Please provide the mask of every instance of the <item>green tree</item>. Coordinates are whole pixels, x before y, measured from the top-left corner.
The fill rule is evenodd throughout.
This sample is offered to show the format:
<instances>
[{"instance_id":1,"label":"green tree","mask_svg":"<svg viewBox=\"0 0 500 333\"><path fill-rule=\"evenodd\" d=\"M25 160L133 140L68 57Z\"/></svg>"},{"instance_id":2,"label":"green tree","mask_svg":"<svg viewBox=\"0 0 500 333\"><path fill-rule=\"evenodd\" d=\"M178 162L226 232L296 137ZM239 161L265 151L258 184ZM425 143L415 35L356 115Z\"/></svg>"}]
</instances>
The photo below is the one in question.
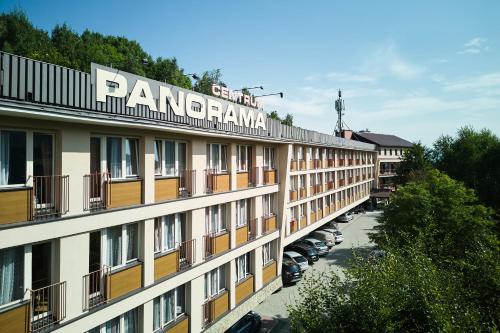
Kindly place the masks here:
<instances>
[{"instance_id":1,"label":"green tree","mask_svg":"<svg viewBox=\"0 0 500 333\"><path fill-rule=\"evenodd\" d=\"M282 124L290 126L293 126L293 115L292 115L289 113L287 113L285 117L281 122Z\"/></svg>"},{"instance_id":2,"label":"green tree","mask_svg":"<svg viewBox=\"0 0 500 333\"><path fill-rule=\"evenodd\" d=\"M205 71L197 81L194 86L194 91L196 91L208 95L212 95L212 85L215 84L225 86L224 82L221 81L222 75L220 69L209 71Z\"/></svg>"},{"instance_id":3,"label":"green tree","mask_svg":"<svg viewBox=\"0 0 500 333\"><path fill-rule=\"evenodd\" d=\"M419 142L408 149L403 153L403 157L401 163L398 162L396 172L397 174L396 183L400 184L404 184L411 180L421 177L428 171L431 167L430 153L428 149Z\"/></svg>"}]
</instances>

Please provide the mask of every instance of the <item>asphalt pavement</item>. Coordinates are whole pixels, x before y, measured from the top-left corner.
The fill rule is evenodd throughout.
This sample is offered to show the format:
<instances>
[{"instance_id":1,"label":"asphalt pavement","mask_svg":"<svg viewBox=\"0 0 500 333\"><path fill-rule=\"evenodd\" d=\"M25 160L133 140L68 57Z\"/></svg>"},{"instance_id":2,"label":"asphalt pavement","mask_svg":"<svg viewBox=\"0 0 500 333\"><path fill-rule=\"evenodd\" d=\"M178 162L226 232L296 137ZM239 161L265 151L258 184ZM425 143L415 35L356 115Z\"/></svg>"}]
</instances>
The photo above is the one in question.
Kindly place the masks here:
<instances>
[{"instance_id":1,"label":"asphalt pavement","mask_svg":"<svg viewBox=\"0 0 500 333\"><path fill-rule=\"evenodd\" d=\"M304 277L313 271L317 271L321 272L330 270L334 270L342 275L342 269L347 266L353 250L370 250L373 246L369 240L368 235L376 224L376 218L379 212L367 212L367 213L354 215L354 219L346 223L338 223L338 229L344 234L344 241L340 244L334 246L330 251L328 255L322 257L311 267L305 272ZM276 292L255 308L254 310L261 315L262 319L263 328L261 332L284 333L290 331L288 322L287 305L295 303L300 296L298 293L298 287L303 281L299 281L296 285L284 286L281 290Z\"/></svg>"}]
</instances>

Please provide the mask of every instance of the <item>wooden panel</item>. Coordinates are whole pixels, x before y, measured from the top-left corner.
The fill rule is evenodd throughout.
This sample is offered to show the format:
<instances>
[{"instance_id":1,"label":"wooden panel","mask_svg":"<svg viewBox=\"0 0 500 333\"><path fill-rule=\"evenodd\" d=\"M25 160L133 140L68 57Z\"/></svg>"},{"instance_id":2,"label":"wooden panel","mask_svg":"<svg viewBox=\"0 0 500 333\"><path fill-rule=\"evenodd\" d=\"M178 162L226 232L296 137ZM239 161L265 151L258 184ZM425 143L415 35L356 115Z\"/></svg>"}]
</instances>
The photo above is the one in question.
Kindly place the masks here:
<instances>
[{"instance_id":1,"label":"wooden panel","mask_svg":"<svg viewBox=\"0 0 500 333\"><path fill-rule=\"evenodd\" d=\"M306 192L305 188L300 188L299 191L299 198L301 198L301 199L306 197Z\"/></svg>"},{"instance_id":2,"label":"wooden panel","mask_svg":"<svg viewBox=\"0 0 500 333\"><path fill-rule=\"evenodd\" d=\"M238 304L250 296L254 291L254 277L250 275L247 279L236 285L235 298L236 296L236 304Z\"/></svg>"},{"instance_id":3,"label":"wooden panel","mask_svg":"<svg viewBox=\"0 0 500 333\"><path fill-rule=\"evenodd\" d=\"M142 263L134 266L111 274L110 281L110 298L112 299L126 294L142 287Z\"/></svg>"},{"instance_id":4,"label":"wooden panel","mask_svg":"<svg viewBox=\"0 0 500 333\"><path fill-rule=\"evenodd\" d=\"M236 230L236 244L237 246L246 242L247 242L248 238L248 226L243 226L245 227L240 227L237 229Z\"/></svg>"},{"instance_id":5,"label":"wooden panel","mask_svg":"<svg viewBox=\"0 0 500 333\"><path fill-rule=\"evenodd\" d=\"M179 271L179 251L175 249L175 251L159 257L155 258L154 263L154 276L155 280L162 278L178 271Z\"/></svg>"},{"instance_id":6,"label":"wooden panel","mask_svg":"<svg viewBox=\"0 0 500 333\"><path fill-rule=\"evenodd\" d=\"M142 180L133 180L135 181L115 182L111 182L111 189L110 200L107 208L114 208L134 205L138 205L142 204Z\"/></svg>"},{"instance_id":7,"label":"wooden panel","mask_svg":"<svg viewBox=\"0 0 500 333\"><path fill-rule=\"evenodd\" d=\"M316 219L319 220L323 217L323 213L321 209L318 209L317 213L316 214Z\"/></svg>"},{"instance_id":8,"label":"wooden panel","mask_svg":"<svg viewBox=\"0 0 500 333\"><path fill-rule=\"evenodd\" d=\"M305 216L301 218L300 221L300 229L301 229L305 227L306 227L307 223L307 220Z\"/></svg>"},{"instance_id":9,"label":"wooden panel","mask_svg":"<svg viewBox=\"0 0 500 333\"><path fill-rule=\"evenodd\" d=\"M290 232L293 233L297 231L298 229L298 225L297 221L294 220L290 222Z\"/></svg>"},{"instance_id":10,"label":"wooden panel","mask_svg":"<svg viewBox=\"0 0 500 333\"><path fill-rule=\"evenodd\" d=\"M21 333L28 332L30 319L29 316L29 303L26 303L19 306L10 309L0 313L0 333Z\"/></svg>"},{"instance_id":11,"label":"wooden panel","mask_svg":"<svg viewBox=\"0 0 500 333\"><path fill-rule=\"evenodd\" d=\"M26 221L31 220L32 194L32 189L22 188L24 189L14 190L0 191L0 224L4 224L18 222L22 222Z\"/></svg>"},{"instance_id":12,"label":"wooden panel","mask_svg":"<svg viewBox=\"0 0 500 333\"><path fill-rule=\"evenodd\" d=\"M226 233L219 235L211 239L213 243L212 247L214 250L214 255L225 251L229 249L230 245L229 238L229 233Z\"/></svg>"},{"instance_id":13,"label":"wooden panel","mask_svg":"<svg viewBox=\"0 0 500 333\"><path fill-rule=\"evenodd\" d=\"M179 190L179 177L173 178L164 178L155 180L155 202L159 202L178 198Z\"/></svg>"},{"instance_id":14,"label":"wooden panel","mask_svg":"<svg viewBox=\"0 0 500 333\"><path fill-rule=\"evenodd\" d=\"M299 166L300 170L305 170L306 168L306 161L304 160L300 160L299 162Z\"/></svg>"},{"instance_id":15,"label":"wooden panel","mask_svg":"<svg viewBox=\"0 0 500 333\"><path fill-rule=\"evenodd\" d=\"M276 171L274 170L264 170L264 184L275 184L276 182Z\"/></svg>"},{"instance_id":16,"label":"wooden panel","mask_svg":"<svg viewBox=\"0 0 500 333\"><path fill-rule=\"evenodd\" d=\"M312 223L316 221L316 214L315 212L311 212L310 217L311 224Z\"/></svg>"},{"instance_id":17,"label":"wooden panel","mask_svg":"<svg viewBox=\"0 0 500 333\"><path fill-rule=\"evenodd\" d=\"M290 167L292 171L297 170L297 162L296 160L292 160L291 163Z\"/></svg>"},{"instance_id":18,"label":"wooden panel","mask_svg":"<svg viewBox=\"0 0 500 333\"><path fill-rule=\"evenodd\" d=\"M266 265L263 269L263 285L265 285L271 281L272 279L276 277L277 271L277 265L276 261L272 261L272 262Z\"/></svg>"},{"instance_id":19,"label":"wooden panel","mask_svg":"<svg viewBox=\"0 0 500 333\"><path fill-rule=\"evenodd\" d=\"M177 322L172 326L164 331L166 333L189 333L189 317L187 316L185 316Z\"/></svg>"},{"instance_id":20,"label":"wooden panel","mask_svg":"<svg viewBox=\"0 0 500 333\"><path fill-rule=\"evenodd\" d=\"M308 164L308 169L314 169L314 162L310 160Z\"/></svg>"},{"instance_id":21,"label":"wooden panel","mask_svg":"<svg viewBox=\"0 0 500 333\"><path fill-rule=\"evenodd\" d=\"M277 229L276 216L272 216L265 219L266 230L264 231L269 232L276 230Z\"/></svg>"},{"instance_id":22,"label":"wooden panel","mask_svg":"<svg viewBox=\"0 0 500 333\"><path fill-rule=\"evenodd\" d=\"M237 189L243 189L248 188L249 180L249 173L247 172L241 172L237 173Z\"/></svg>"},{"instance_id":23,"label":"wooden panel","mask_svg":"<svg viewBox=\"0 0 500 333\"><path fill-rule=\"evenodd\" d=\"M330 214L330 210L329 206L326 206L324 209L325 216L329 215Z\"/></svg>"},{"instance_id":24,"label":"wooden panel","mask_svg":"<svg viewBox=\"0 0 500 333\"><path fill-rule=\"evenodd\" d=\"M309 196L315 195L314 194L314 187L312 186L310 186L309 191Z\"/></svg>"},{"instance_id":25,"label":"wooden panel","mask_svg":"<svg viewBox=\"0 0 500 333\"><path fill-rule=\"evenodd\" d=\"M297 200L297 191L295 190L291 190L290 193L290 201L293 201Z\"/></svg>"},{"instance_id":26,"label":"wooden panel","mask_svg":"<svg viewBox=\"0 0 500 333\"><path fill-rule=\"evenodd\" d=\"M218 175L214 175L214 192L226 192L230 190L230 175L228 174L220 174Z\"/></svg>"},{"instance_id":27,"label":"wooden panel","mask_svg":"<svg viewBox=\"0 0 500 333\"><path fill-rule=\"evenodd\" d=\"M215 299L214 299L212 304L213 316L213 320L217 319L224 314L229 310L229 293L230 292L226 291Z\"/></svg>"}]
</instances>

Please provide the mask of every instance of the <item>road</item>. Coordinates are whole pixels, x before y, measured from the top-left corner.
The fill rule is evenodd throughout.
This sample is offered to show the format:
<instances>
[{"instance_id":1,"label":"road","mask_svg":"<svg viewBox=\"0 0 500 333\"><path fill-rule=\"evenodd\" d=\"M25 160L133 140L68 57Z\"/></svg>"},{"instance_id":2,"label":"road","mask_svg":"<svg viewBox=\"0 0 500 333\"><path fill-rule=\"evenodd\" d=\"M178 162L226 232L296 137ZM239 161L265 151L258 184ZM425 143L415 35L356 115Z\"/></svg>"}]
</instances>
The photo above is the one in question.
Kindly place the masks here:
<instances>
[{"instance_id":1,"label":"road","mask_svg":"<svg viewBox=\"0 0 500 333\"><path fill-rule=\"evenodd\" d=\"M365 214L354 215L354 219L347 223L338 223L339 230L341 230L344 236L344 242L333 247L328 255L323 257L310 268L306 271L305 276L311 273L311 271L326 271L332 269L338 272L342 275L342 269L346 267L354 249L360 250L369 248L373 246L369 240L368 235L376 224L376 218L379 213L375 212L368 212ZM286 286L266 299L263 303L259 304L254 310L262 316L263 322L263 332L269 332L268 329L272 327L271 333L280 333L289 332L288 317L286 308L288 304L292 304L299 297L298 290L298 285L303 281L299 281L296 285Z\"/></svg>"}]
</instances>

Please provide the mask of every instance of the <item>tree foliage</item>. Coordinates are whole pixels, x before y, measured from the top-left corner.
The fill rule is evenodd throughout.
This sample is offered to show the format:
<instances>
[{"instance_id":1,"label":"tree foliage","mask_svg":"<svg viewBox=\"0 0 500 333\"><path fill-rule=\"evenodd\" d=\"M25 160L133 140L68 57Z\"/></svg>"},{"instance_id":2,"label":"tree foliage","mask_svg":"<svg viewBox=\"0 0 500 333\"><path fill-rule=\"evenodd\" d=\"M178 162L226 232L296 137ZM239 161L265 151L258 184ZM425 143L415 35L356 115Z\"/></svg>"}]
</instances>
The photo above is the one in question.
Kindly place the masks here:
<instances>
[{"instance_id":1,"label":"tree foliage","mask_svg":"<svg viewBox=\"0 0 500 333\"><path fill-rule=\"evenodd\" d=\"M197 81L194 86L194 90L201 93L208 95L212 95L212 85L214 84L222 86L226 86L224 82L221 80L222 76L220 69L209 71L205 71Z\"/></svg>"},{"instance_id":2,"label":"tree foliage","mask_svg":"<svg viewBox=\"0 0 500 333\"><path fill-rule=\"evenodd\" d=\"M276 110L275 110L273 111L272 111L267 115L269 118L277 120L281 122L281 124L287 125L289 126L293 126L293 115L292 115L289 113L286 114L284 118L281 118Z\"/></svg>"},{"instance_id":3,"label":"tree foliage","mask_svg":"<svg viewBox=\"0 0 500 333\"><path fill-rule=\"evenodd\" d=\"M397 164L397 171L396 169L397 177L396 182L399 184L404 184L411 180L416 179L423 176L431 167L430 153L428 149L419 142L414 144L411 148L407 149L403 154L402 161Z\"/></svg>"}]
</instances>

